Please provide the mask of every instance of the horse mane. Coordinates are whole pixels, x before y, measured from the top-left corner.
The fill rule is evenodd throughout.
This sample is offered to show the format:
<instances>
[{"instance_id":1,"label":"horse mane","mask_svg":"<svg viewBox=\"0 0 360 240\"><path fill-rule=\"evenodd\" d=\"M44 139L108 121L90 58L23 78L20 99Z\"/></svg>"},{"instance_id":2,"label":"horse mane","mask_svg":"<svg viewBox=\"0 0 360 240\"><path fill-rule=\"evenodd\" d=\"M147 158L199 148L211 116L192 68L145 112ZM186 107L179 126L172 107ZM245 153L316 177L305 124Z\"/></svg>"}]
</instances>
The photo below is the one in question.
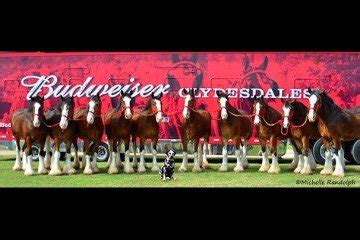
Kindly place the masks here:
<instances>
[{"instance_id":1,"label":"horse mane","mask_svg":"<svg viewBox=\"0 0 360 240\"><path fill-rule=\"evenodd\" d=\"M143 111L148 110L151 108L151 98L149 98L144 108L142 109Z\"/></svg>"},{"instance_id":2,"label":"horse mane","mask_svg":"<svg viewBox=\"0 0 360 240\"><path fill-rule=\"evenodd\" d=\"M342 112L342 109L334 103L334 101L325 93L320 93L320 97L322 102L322 106L319 111L324 113L324 116L329 116L333 114L337 114Z\"/></svg>"},{"instance_id":3,"label":"horse mane","mask_svg":"<svg viewBox=\"0 0 360 240\"><path fill-rule=\"evenodd\" d=\"M266 121L275 121L273 122L280 120L282 117L281 113L280 113L275 109L269 105L267 104L265 104L265 108L267 108L266 112L265 110L265 114L264 119L265 117Z\"/></svg>"},{"instance_id":4,"label":"horse mane","mask_svg":"<svg viewBox=\"0 0 360 240\"><path fill-rule=\"evenodd\" d=\"M302 123L307 117L308 110L306 106L302 103L297 101L295 101L290 104L293 108L292 111L294 112L292 121L296 124ZM299 118L300 116L304 118Z\"/></svg>"},{"instance_id":5,"label":"horse mane","mask_svg":"<svg viewBox=\"0 0 360 240\"><path fill-rule=\"evenodd\" d=\"M238 114L243 114L237 110L239 109L237 109L233 106L232 106L227 100L226 105L227 110L231 112L231 113Z\"/></svg>"}]
</instances>

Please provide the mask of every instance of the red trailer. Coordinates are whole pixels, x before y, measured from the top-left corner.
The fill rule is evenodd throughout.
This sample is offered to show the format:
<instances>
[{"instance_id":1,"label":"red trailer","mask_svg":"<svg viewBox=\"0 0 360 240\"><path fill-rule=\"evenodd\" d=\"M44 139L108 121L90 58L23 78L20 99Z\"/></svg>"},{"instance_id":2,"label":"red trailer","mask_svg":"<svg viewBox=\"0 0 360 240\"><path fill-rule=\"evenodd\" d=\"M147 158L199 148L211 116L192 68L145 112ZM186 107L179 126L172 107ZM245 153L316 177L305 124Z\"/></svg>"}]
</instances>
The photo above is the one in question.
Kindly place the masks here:
<instances>
[{"instance_id":1,"label":"red trailer","mask_svg":"<svg viewBox=\"0 0 360 240\"><path fill-rule=\"evenodd\" d=\"M141 108L146 102L146 98L153 92L164 92L163 105L164 120L161 124L160 141L176 141L180 139L179 125L184 102L180 91L184 88L198 88L199 108L207 109L213 116L211 144L220 144L219 131L216 119L218 107L215 90L223 90L231 94L230 101L238 108L252 112L253 99L264 94L272 106L281 111L282 104L279 98L296 98L308 105L305 94L308 87L325 89L339 106L347 108L359 105L360 63L360 53L350 53L309 53L273 52L256 53L252 52L183 52L179 53L167 52L77 52L55 53L0 53L0 140L12 140L10 116L13 111L25 107L31 95L39 94L45 96L45 109L57 105L58 97L71 95L75 96L76 106L83 107L87 102L86 96L100 92L103 103L102 113L117 104L120 89L134 89L137 97L135 108ZM359 163L360 141L344 143L347 160ZM321 156L322 144L320 140L314 144L314 156L320 164L323 160ZM250 144L258 144L255 131Z\"/></svg>"}]
</instances>

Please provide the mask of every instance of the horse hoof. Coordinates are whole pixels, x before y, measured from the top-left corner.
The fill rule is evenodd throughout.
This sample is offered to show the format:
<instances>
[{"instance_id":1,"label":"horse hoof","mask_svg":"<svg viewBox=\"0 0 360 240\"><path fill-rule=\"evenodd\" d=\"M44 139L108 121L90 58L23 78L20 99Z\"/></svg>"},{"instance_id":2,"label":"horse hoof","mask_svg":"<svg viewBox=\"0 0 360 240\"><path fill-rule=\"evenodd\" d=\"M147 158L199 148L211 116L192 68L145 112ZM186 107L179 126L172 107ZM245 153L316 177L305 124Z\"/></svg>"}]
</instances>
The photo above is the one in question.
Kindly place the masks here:
<instances>
[{"instance_id":1,"label":"horse hoof","mask_svg":"<svg viewBox=\"0 0 360 240\"><path fill-rule=\"evenodd\" d=\"M337 177L344 177L345 176L344 172L334 172L333 171L332 176Z\"/></svg>"},{"instance_id":2,"label":"horse hoof","mask_svg":"<svg viewBox=\"0 0 360 240\"><path fill-rule=\"evenodd\" d=\"M308 175L312 174L311 168L303 168L300 172L300 174L304 175Z\"/></svg>"},{"instance_id":3,"label":"horse hoof","mask_svg":"<svg viewBox=\"0 0 360 240\"><path fill-rule=\"evenodd\" d=\"M124 173L129 174L130 174L134 173L134 169L131 167L126 168L124 169Z\"/></svg>"},{"instance_id":4,"label":"horse hoof","mask_svg":"<svg viewBox=\"0 0 360 240\"><path fill-rule=\"evenodd\" d=\"M114 167L110 167L108 170L108 174L118 174L119 172L118 168Z\"/></svg>"},{"instance_id":5,"label":"horse hoof","mask_svg":"<svg viewBox=\"0 0 360 240\"><path fill-rule=\"evenodd\" d=\"M259 170L259 172L267 172L269 170L270 166L264 165L266 166L261 166Z\"/></svg>"},{"instance_id":6,"label":"horse hoof","mask_svg":"<svg viewBox=\"0 0 360 240\"><path fill-rule=\"evenodd\" d=\"M179 172L183 173L187 171L187 168L183 166L182 166L178 169L178 173Z\"/></svg>"},{"instance_id":7,"label":"horse hoof","mask_svg":"<svg viewBox=\"0 0 360 240\"><path fill-rule=\"evenodd\" d=\"M123 168L124 166L122 162L118 162L120 163L116 163L117 168Z\"/></svg>"},{"instance_id":8,"label":"horse hoof","mask_svg":"<svg viewBox=\"0 0 360 240\"><path fill-rule=\"evenodd\" d=\"M24 175L27 176L31 176L35 174L33 170L25 170Z\"/></svg>"},{"instance_id":9,"label":"horse hoof","mask_svg":"<svg viewBox=\"0 0 360 240\"><path fill-rule=\"evenodd\" d=\"M64 167L63 172L64 174L68 174L71 175L76 173L76 170L74 168L66 169Z\"/></svg>"},{"instance_id":10,"label":"horse hoof","mask_svg":"<svg viewBox=\"0 0 360 240\"><path fill-rule=\"evenodd\" d=\"M86 168L83 172L83 174L88 175L89 175L93 174L93 170L89 168L87 170Z\"/></svg>"},{"instance_id":11,"label":"horse hoof","mask_svg":"<svg viewBox=\"0 0 360 240\"><path fill-rule=\"evenodd\" d=\"M49 172L49 170L48 170L45 168L41 170L38 170L38 174L42 174L40 175L44 174L48 174Z\"/></svg>"},{"instance_id":12,"label":"horse hoof","mask_svg":"<svg viewBox=\"0 0 360 240\"><path fill-rule=\"evenodd\" d=\"M12 169L12 170L17 171L22 171L22 167L20 166L14 166Z\"/></svg>"},{"instance_id":13,"label":"horse hoof","mask_svg":"<svg viewBox=\"0 0 360 240\"><path fill-rule=\"evenodd\" d=\"M327 169L323 168L325 169L321 170L320 174L323 175L329 175L333 174L333 170L331 169Z\"/></svg>"},{"instance_id":14,"label":"horse hoof","mask_svg":"<svg viewBox=\"0 0 360 240\"><path fill-rule=\"evenodd\" d=\"M212 169L211 165L208 163L204 163L206 164L202 164L202 168L205 169Z\"/></svg>"},{"instance_id":15,"label":"horse hoof","mask_svg":"<svg viewBox=\"0 0 360 240\"><path fill-rule=\"evenodd\" d=\"M281 173L280 172L280 168L274 168L270 167L270 170L269 168L268 173L275 174Z\"/></svg>"},{"instance_id":16,"label":"horse hoof","mask_svg":"<svg viewBox=\"0 0 360 240\"><path fill-rule=\"evenodd\" d=\"M199 167L194 167L192 170L193 173L196 173L201 172L201 168Z\"/></svg>"},{"instance_id":17,"label":"horse hoof","mask_svg":"<svg viewBox=\"0 0 360 240\"><path fill-rule=\"evenodd\" d=\"M234 168L234 172L239 173L239 172L243 172L244 170L244 168L242 167L235 166L237 167Z\"/></svg>"},{"instance_id":18,"label":"horse hoof","mask_svg":"<svg viewBox=\"0 0 360 240\"><path fill-rule=\"evenodd\" d=\"M138 173L142 173L146 172L146 170L145 166L139 166L137 170Z\"/></svg>"},{"instance_id":19,"label":"horse hoof","mask_svg":"<svg viewBox=\"0 0 360 240\"><path fill-rule=\"evenodd\" d=\"M50 170L49 175L54 176L58 176L62 174L62 173L61 169L56 169L58 170Z\"/></svg>"},{"instance_id":20,"label":"horse hoof","mask_svg":"<svg viewBox=\"0 0 360 240\"><path fill-rule=\"evenodd\" d=\"M92 169L93 167L92 171L93 169L93 173L99 173L100 171L98 167L96 166L94 167L93 165Z\"/></svg>"},{"instance_id":21,"label":"horse hoof","mask_svg":"<svg viewBox=\"0 0 360 240\"><path fill-rule=\"evenodd\" d=\"M151 168L151 171L154 172L159 172L160 170L161 169L157 166L155 166Z\"/></svg>"},{"instance_id":22,"label":"horse hoof","mask_svg":"<svg viewBox=\"0 0 360 240\"><path fill-rule=\"evenodd\" d=\"M228 167L226 166L222 166L217 170L220 172L227 172L228 171Z\"/></svg>"}]
</instances>

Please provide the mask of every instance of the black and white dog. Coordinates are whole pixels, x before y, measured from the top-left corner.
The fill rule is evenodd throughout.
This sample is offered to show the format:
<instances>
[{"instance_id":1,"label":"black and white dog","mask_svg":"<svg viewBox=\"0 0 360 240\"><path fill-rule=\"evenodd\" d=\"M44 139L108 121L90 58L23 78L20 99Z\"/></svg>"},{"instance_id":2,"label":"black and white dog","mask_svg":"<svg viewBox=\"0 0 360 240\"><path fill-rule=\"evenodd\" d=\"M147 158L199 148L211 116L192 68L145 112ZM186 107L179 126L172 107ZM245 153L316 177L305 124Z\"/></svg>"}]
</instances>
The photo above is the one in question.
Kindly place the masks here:
<instances>
[{"instance_id":1,"label":"black and white dog","mask_svg":"<svg viewBox=\"0 0 360 240\"><path fill-rule=\"evenodd\" d=\"M176 152L172 150L168 150L166 153L167 156L161 169L159 173L160 175L160 179L164 180L169 180L171 179L176 180L175 177L173 177L175 165L174 155L175 157L176 153Z\"/></svg>"}]
</instances>

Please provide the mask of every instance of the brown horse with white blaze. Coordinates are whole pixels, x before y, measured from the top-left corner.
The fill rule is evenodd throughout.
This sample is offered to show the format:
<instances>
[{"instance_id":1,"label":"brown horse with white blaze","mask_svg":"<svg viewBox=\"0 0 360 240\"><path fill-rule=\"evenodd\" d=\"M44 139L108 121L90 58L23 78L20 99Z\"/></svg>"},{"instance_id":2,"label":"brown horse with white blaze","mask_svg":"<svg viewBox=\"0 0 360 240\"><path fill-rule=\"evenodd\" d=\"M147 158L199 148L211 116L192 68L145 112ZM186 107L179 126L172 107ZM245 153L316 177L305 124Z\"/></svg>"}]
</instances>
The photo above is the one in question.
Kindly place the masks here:
<instances>
[{"instance_id":1,"label":"brown horse with white blaze","mask_svg":"<svg viewBox=\"0 0 360 240\"><path fill-rule=\"evenodd\" d=\"M74 101L73 97L66 97L68 98L61 97L61 101L59 105L53 110L45 113L46 121L50 126L50 131L49 135L54 139L54 155L53 160L49 174L54 176L61 175L62 173L69 174L73 174L77 171L72 167L71 162L71 147L72 143L76 141L75 139L76 131L76 123L72 120L74 113ZM66 162L63 170L61 170L60 163L60 153L59 149L62 142L66 143Z\"/></svg>"},{"instance_id":2,"label":"brown horse with white blaze","mask_svg":"<svg viewBox=\"0 0 360 240\"><path fill-rule=\"evenodd\" d=\"M80 138L83 139L84 145L85 163L84 174L91 174L99 172L99 169L97 163L97 156L98 148L100 144L104 129L104 125L101 116L101 100L99 94L90 97L88 105L86 109L80 109L74 112L74 120L76 124L76 138ZM90 149L90 142L94 142L93 143ZM92 156L92 162L90 161Z\"/></svg>"},{"instance_id":3,"label":"brown horse with white blaze","mask_svg":"<svg viewBox=\"0 0 360 240\"><path fill-rule=\"evenodd\" d=\"M44 148L46 139L50 129L43 124L45 118L43 110L44 98L36 96L37 97L31 97L30 102L28 109L21 109L14 112L11 117L11 125L13 136L15 137L16 147L16 160L14 165L13 170L21 170L20 153L20 140L25 139L26 148L23 154L23 164L25 168L24 175L33 175L34 171L32 167L32 147L33 143L38 143L40 151L39 155L38 172L40 174L45 174L48 172L44 164L45 151L43 150Z\"/></svg>"},{"instance_id":4,"label":"brown horse with white blaze","mask_svg":"<svg viewBox=\"0 0 360 240\"><path fill-rule=\"evenodd\" d=\"M323 141L324 146L327 151L325 155L325 161L324 168L321 172L321 174L332 174L333 176L342 177L345 175L345 169L344 151L341 146L341 141L347 141L360 139L360 107L356 107L344 110L337 106L331 98L323 91L308 89L310 108L308 115L309 122L315 122L318 118L318 129ZM333 169L330 145L331 143L335 150L333 153L336 161L335 170Z\"/></svg>"},{"instance_id":5,"label":"brown horse with white blaze","mask_svg":"<svg viewBox=\"0 0 360 240\"><path fill-rule=\"evenodd\" d=\"M158 172L161 170L157 165L157 160L156 158L157 152L156 148L158 140L159 132L159 123L163 120L162 113L162 104L161 99L163 92L155 96L154 92L153 92L147 102L146 106L140 112L136 113L132 116L131 123L131 131L134 153L134 158L133 163L137 162L136 161L136 138L140 138L140 162L137 170L140 174L146 171L146 166L144 157L145 153L145 149L144 147L146 139L151 139L152 149L152 172ZM129 162L125 158L124 169L124 173L133 173L134 171L132 167ZM129 156L129 150L125 151L125 155Z\"/></svg>"},{"instance_id":6,"label":"brown horse with white blaze","mask_svg":"<svg viewBox=\"0 0 360 240\"><path fill-rule=\"evenodd\" d=\"M259 170L261 172L276 173L280 173L281 170L278 162L277 149L277 141L287 139L291 137L288 131L282 134L281 127L282 117L281 113L272 107L264 100L263 95L255 100L254 107L255 112L254 121L255 128L258 134L259 140L261 145L262 157L262 162L261 166ZM268 159L268 155L266 145L267 140L269 140L271 145L270 152L272 156L272 160L271 167ZM295 142L291 138L291 143L294 148L296 153L300 153L300 150L296 146Z\"/></svg>"},{"instance_id":7,"label":"brown horse with white blaze","mask_svg":"<svg viewBox=\"0 0 360 240\"><path fill-rule=\"evenodd\" d=\"M209 168L210 166L207 161L206 154L209 141L209 138L211 134L211 116L209 112L205 110L199 109L195 109L196 101L195 97L196 93L194 89L190 89L188 92L184 87L183 91L183 95L185 95L185 102L183 112L183 120L181 129L182 133L181 137L183 146L183 160L178 172L186 172L188 163L188 150L187 146L189 141L193 141L194 147L193 153L194 159L194 166L192 170L194 172L200 172L201 170L200 166L204 168ZM199 149L199 144L200 138L204 138L205 142L205 146L203 159L200 164L199 157L201 153L201 146Z\"/></svg>"},{"instance_id":8,"label":"brown horse with white blaze","mask_svg":"<svg viewBox=\"0 0 360 240\"><path fill-rule=\"evenodd\" d=\"M114 174L118 173L118 167L122 166L120 159L120 154L118 151L118 144L120 144L120 141L124 141L125 145L125 161L129 167L129 147L131 132L131 121L132 115L131 108L134 104L134 98L132 98L133 91L126 92L120 91L120 102L117 107L110 110L105 113L105 120L104 118L105 126L105 132L107 136L109 142L110 154L109 159L107 165L109 174Z\"/></svg>"},{"instance_id":9,"label":"brown horse with white blaze","mask_svg":"<svg viewBox=\"0 0 360 240\"><path fill-rule=\"evenodd\" d=\"M233 171L237 172L241 172L248 167L248 162L246 158L247 150L247 143L251 136L253 128L252 127L251 119L247 112L238 110L231 105L228 101L228 97L229 95L221 91L217 91L218 101L221 110L218 115L219 119L219 124L221 136L223 144L223 160L220 168L219 169L220 172L228 171L227 150L227 144L228 140L232 139L235 143L235 153L237 160L237 164ZM244 139L244 143L242 142L242 138Z\"/></svg>"},{"instance_id":10,"label":"brown horse with white blaze","mask_svg":"<svg viewBox=\"0 0 360 240\"><path fill-rule=\"evenodd\" d=\"M294 172L304 174L311 174L312 170L316 168L316 163L309 147L309 139L317 139L321 137L317 127L317 122L309 122L307 117L308 111L307 107L302 103L295 100L297 99L285 100L282 99L283 105L283 110L284 116L282 125L284 129L289 129L290 134L297 147L301 152L299 156L298 163L294 171Z\"/></svg>"}]
</instances>

